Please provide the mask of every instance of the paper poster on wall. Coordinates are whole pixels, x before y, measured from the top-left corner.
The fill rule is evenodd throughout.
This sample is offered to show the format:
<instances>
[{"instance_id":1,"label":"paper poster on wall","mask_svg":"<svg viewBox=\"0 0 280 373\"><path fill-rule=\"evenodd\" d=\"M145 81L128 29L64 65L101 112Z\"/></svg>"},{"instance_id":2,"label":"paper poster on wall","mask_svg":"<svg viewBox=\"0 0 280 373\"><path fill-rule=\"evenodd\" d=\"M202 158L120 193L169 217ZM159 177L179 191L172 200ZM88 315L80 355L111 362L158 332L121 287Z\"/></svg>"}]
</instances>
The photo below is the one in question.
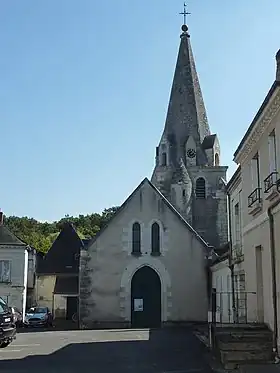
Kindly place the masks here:
<instances>
[{"instance_id":1,"label":"paper poster on wall","mask_svg":"<svg viewBox=\"0 0 280 373\"><path fill-rule=\"evenodd\" d=\"M134 299L134 311L138 312L141 311L139 312L143 311L143 299Z\"/></svg>"}]
</instances>

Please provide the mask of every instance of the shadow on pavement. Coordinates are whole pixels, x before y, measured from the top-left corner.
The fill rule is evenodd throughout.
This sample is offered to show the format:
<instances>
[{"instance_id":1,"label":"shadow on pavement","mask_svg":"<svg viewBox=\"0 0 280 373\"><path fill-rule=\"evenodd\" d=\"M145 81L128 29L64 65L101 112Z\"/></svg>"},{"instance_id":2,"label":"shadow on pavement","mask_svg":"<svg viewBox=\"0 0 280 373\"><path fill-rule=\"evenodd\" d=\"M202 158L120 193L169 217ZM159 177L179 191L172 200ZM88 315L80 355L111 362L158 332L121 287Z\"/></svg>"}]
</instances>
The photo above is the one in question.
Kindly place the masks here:
<instances>
[{"instance_id":1,"label":"shadow on pavement","mask_svg":"<svg viewBox=\"0 0 280 373\"><path fill-rule=\"evenodd\" d=\"M134 340L122 340L114 341L114 331L110 332L109 340L83 343L82 339L83 331L80 331L81 335L81 341L76 343L71 343L56 351L48 355L41 355L29 356L22 359L12 360L0 360L0 372L15 372L66 373L77 372L78 370L85 369L89 372L96 373L160 373L166 372L183 373L188 370L200 373L210 373L211 371L204 357L204 349L201 343L193 335L191 331L181 330L159 329L161 330L151 330L146 340L137 340L137 331L134 335ZM55 336L53 342L55 345ZM92 335L94 338L94 330Z\"/></svg>"},{"instance_id":2,"label":"shadow on pavement","mask_svg":"<svg viewBox=\"0 0 280 373\"><path fill-rule=\"evenodd\" d=\"M57 331L64 331L79 330L78 325L79 324L71 322L65 321L60 321L58 322L54 322L54 325L51 327L22 327L17 329L17 333L22 334L22 333L35 332Z\"/></svg>"}]
</instances>

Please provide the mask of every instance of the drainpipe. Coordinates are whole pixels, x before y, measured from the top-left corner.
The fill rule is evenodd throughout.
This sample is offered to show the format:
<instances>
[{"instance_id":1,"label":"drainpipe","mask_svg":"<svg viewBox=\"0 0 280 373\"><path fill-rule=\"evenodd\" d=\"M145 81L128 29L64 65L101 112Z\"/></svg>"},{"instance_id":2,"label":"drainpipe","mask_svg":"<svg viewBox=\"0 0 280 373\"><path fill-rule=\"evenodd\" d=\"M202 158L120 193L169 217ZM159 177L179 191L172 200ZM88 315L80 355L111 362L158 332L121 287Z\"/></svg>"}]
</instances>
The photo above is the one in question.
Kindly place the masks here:
<instances>
[{"instance_id":1,"label":"drainpipe","mask_svg":"<svg viewBox=\"0 0 280 373\"><path fill-rule=\"evenodd\" d=\"M229 245L230 249L229 262L229 267L231 272L231 276L232 296L232 302L233 316L233 320L235 324L237 319L236 314L235 294L234 271L234 265L232 259L232 235L231 216L231 204L230 195L228 191L227 190L228 207L228 211L229 221L228 219L229 227Z\"/></svg>"},{"instance_id":2,"label":"drainpipe","mask_svg":"<svg viewBox=\"0 0 280 373\"><path fill-rule=\"evenodd\" d=\"M275 355L275 362L279 362L277 341L278 343L278 318L277 295L276 272L276 255L275 234L274 217L272 211L280 202L280 200L278 200L267 209L269 219L270 239L271 256L272 276L272 287L273 309L274 320L273 335L273 351Z\"/></svg>"}]
</instances>

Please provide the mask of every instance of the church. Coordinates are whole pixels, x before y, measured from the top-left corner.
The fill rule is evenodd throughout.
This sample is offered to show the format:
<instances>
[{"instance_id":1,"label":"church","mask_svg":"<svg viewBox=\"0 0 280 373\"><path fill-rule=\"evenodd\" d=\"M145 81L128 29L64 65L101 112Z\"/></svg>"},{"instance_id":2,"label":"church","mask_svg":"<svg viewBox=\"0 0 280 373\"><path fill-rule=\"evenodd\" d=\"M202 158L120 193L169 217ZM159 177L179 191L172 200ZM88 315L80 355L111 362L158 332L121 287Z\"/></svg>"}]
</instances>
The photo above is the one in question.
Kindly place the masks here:
<instances>
[{"instance_id":1,"label":"church","mask_svg":"<svg viewBox=\"0 0 280 373\"><path fill-rule=\"evenodd\" d=\"M79 315L81 328L148 327L157 327L179 323L207 321L209 299L208 294L208 259L213 249L219 248L228 241L226 179L227 166L220 166L220 148L217 134L211 134L192 52L188 27L184 24L181 32L179 49L164 129L155 153L155 165L151 180L145 178L126 200L106 226L82 249L80 258Z\"/></svg>"}]
</instances>

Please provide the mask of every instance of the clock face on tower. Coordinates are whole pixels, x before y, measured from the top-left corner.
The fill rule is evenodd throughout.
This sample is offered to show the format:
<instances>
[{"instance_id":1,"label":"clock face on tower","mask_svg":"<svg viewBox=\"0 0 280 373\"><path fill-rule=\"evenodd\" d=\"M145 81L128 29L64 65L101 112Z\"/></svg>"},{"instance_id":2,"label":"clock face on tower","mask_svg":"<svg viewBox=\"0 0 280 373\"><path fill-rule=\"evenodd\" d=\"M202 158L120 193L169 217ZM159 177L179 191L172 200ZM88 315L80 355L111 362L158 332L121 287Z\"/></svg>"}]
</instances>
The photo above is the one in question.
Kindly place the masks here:
<instances>
[{"instance_id":1,"label":"clock face on tower","mask_svg":"<svg viewBox=\"0 0 280 373\"><path fill-rule=\"evenodd\" d=\"M194 158L196 156L196 152L195 149L188 149L187 152L187 156L190 158Z\"/></svg>"}]
</instances>

